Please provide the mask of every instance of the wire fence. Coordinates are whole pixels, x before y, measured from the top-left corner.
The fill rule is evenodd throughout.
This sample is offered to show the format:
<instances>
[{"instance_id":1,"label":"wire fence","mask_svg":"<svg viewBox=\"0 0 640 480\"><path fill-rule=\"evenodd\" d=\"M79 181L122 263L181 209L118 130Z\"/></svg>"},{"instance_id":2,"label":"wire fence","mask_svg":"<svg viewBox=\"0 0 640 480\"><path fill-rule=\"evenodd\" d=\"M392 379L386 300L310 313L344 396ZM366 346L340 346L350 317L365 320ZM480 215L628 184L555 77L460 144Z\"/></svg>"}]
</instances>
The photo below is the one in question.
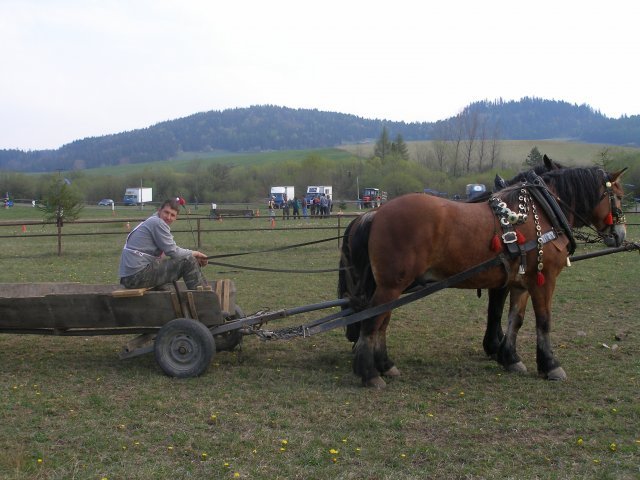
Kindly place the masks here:
<instances>
[{"instance_id":1,"label":"wire fence","mask_svg":"<svg viewBox=\"0 0 640 480\"><path fill-rule=\"evenodd\" d=\"M211 215L206 216L187 214L180 215L177 220L177 228L172 228L172 233L189 233L194 237L197 248L202 248L202 234L217 232L246 232L303 230L336 231L336 237L340 237L344 229L352 219L361 214L355 213L335 213L325 216L316 215L297 219L278 216L248 216L242 212L237 214ZM137 217L110 219L89 219L66 222L59 226L56 222L49 222L33 220L9 221L0 221L0 239L19 238L27 239L31 238L56 237L58 246L58 254L61 254L64 237L118 235L122 236L147 217L143 218ZM640 217L637 217L638 211L625 212L629 219L628 226L639 226ZM234 220L229 227L222 226L225 220ZM40 227L40 231L33 231L34 226ZM248 222L241 228L237 225Z\"/></svg>"}]
</instances>

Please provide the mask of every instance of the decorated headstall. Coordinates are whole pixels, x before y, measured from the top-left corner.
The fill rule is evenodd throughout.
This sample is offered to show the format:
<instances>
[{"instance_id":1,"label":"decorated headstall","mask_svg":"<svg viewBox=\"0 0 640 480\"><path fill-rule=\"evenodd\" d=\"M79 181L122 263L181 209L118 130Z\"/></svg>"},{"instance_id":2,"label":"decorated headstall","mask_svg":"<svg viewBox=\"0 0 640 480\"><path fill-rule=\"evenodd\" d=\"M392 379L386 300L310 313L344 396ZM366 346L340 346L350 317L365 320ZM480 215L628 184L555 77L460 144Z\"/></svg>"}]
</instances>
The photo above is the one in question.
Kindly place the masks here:
<instances>
[{"instance_id":1,"label":"decorated headstall","mask_svg":"<svg viewBox=\"0 0 640 480\"><path fill-rule=\"evenodd\" d=\"M613 183L609 175L603 171L605 180L604 184L605 190L602 195L601 200L606 194L609 197L610 211L605 218L604 224L612 227L619 224L626 224L626 218L621 208L616 205L616 197L613 188Z\"/></svg>"}]
</instances>

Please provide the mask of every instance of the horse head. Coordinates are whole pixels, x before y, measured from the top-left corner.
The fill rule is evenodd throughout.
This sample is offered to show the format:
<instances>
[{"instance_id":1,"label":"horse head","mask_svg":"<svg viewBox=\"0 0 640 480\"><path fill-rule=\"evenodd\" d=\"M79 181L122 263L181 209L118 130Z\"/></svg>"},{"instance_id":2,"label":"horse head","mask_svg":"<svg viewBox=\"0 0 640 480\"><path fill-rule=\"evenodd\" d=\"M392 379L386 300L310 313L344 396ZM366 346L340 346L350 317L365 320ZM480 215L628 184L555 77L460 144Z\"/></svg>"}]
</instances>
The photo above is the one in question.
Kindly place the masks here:
<instances>
[{"instance_id":1,"label":"horse head","mask_svg":"<svg viewBox=\"0 0 640 480\"><path fill-rule=\"evenodd\" d=\"M625 238L626 232L625 218L621 206L624 193L620 178L626 169L610 173L596 167L584 168L576 167L572 168L549 171L541 175L546 184L554 191L560 201L562 208L572 227L592 226L598 233L608 247L616 247L621 245Z\"/></svg>"},{"instance_id":2,"label":"horse head","mask_svg":"<svg viewBox=\"0 0 640 480\"><path fill-rule=\"evenodd\" d=\"M626 234L626 220L622 208L622 200L624 195L623 188L620 178L627 168L615 172L609 173L602 171L604 179L603 191L601 195L601 200L593 212L593 225L601 235L606 246L611 247L616 247L621 245L625 238Z\"/></svg>"}]
</instances>

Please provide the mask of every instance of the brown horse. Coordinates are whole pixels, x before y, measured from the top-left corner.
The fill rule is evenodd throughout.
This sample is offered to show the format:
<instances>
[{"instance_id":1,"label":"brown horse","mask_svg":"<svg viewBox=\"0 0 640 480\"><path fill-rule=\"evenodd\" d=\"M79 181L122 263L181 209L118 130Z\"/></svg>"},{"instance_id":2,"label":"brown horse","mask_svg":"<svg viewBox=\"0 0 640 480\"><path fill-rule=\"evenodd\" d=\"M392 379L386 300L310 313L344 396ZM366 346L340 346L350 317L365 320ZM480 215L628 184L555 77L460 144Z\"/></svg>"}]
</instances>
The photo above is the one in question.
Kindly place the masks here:
<instances>
[{"instance_id":1,"label":"brown horse","mask_svg":"<svg viewBox=\"0 0 640 480\"><path fill-rule=\"evenodd\" d=\"M493 266L458 284L455 288L510 288L509 326L499 346L498 360L509 370L522 371L523 367L516 352L515 340L523 319L528 297L532 302L536 319L538 373L546 378L560 380L567 377L553 353L549 334L551 325L551 302L557 277L567 263L570 227L592 225L600 232L608 232L612 242L618 245L624 240L626 229L620 205L623 192L619 178L624 170L609 174L596 167L563 169L545 173L537 181L508 187L487 203L461 203L422 194L409 194L390 201L377 210L360 216L349 225L344 234L342 265L348 267L340 279L339 289L357 311L394 301L411 286L445 279L501 255L504 265ZM366 386L385 387L382 376L396 376L401 374L387 354L386 333L391 311L363 320L354 350L353 369ZM562 231L558 219L565 216L569 228ZM518 245L515 255L510 255L514 242Z\"/></svg>"}]
</instances>

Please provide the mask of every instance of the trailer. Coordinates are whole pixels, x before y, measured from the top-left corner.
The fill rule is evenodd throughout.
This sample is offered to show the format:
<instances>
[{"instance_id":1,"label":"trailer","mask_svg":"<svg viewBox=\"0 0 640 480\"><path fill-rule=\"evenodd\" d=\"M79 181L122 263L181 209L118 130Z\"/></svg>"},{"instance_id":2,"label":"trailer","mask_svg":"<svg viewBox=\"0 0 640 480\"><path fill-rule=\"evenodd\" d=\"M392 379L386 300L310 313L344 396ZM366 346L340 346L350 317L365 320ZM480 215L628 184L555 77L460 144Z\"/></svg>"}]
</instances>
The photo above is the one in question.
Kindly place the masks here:
<instances>
[{"instance_id":1,"label":"trailer","mask_svg":"<svg viewBox=\"0 0 640 480\"><path fill-rule=\"evenodd\" d=\"M33 334L65 336L139 335L125 344L120 354L122 359L153 352L157 362L166 375L180 378L198 376L207 369L216 351L233 349L242 341L242 334L238 329L214 335L210 329L245 316L235 302L235 286L229 279L212 282L210 289L193 291L184 289L184 284L174 283L173 289L164 292L147 289L124 289L119 285L95 285L71 283L0 284L0 333Z\"/></svg>"}]
</instances>

